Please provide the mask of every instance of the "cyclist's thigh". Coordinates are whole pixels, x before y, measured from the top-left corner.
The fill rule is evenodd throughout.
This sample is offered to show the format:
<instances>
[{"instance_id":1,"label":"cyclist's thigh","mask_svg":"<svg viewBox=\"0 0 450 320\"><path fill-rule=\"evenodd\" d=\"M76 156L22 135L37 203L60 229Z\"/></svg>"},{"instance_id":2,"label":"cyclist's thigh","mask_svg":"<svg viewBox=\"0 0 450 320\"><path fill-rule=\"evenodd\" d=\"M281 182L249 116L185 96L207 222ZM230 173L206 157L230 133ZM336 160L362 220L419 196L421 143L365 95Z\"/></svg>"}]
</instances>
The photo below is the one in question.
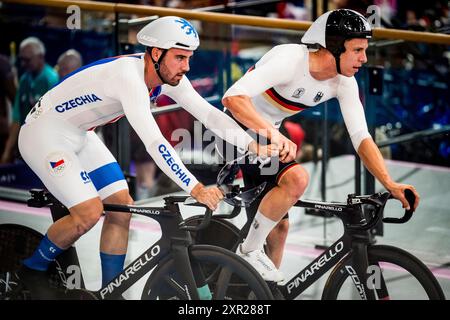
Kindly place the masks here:
<instances>
[{"instance_id":1,"label":"cyclist's thigh","mask_svg":"<svg viewBox=\"0 0 450 320\"><path fill-rule=\"evenodd\" d=\"M255 187L259 185L264 182L266 182L266 186L263 191L253 203L246 209L247 213L248 219L253 219L262 200L266 195L269 192L278 185L279 178L290 168L298 164L294 161L288 163L284 163L280 162L276 165L272 163L268 163L261 167L258 163L256 164L249 164L247 163L241 166L245 188L247 190ZM277 168L273 172L269 171L264 171L263 168ZM288 212L283 218L284 220L289 218Z\"/></svg>"},{"instance_id":2,"label":"cyclist's thigh","mask_svg":"<svg viewBox=\"0 0 450 320\"><path fill-rule=\"evenodd\" d=\"M59 121L46 117L42 117L35 121L22 127L19 136L19 147L22 157L30 167L38 176L50 192L68 208L90 199L98 197L98 194L92 183L86 183L81 174L86 170L80 161L76 151L82 147L86 140L85 132L71 126L63 121Z\"/></svg>"},{"instance_id":3,"label":"cyclist's thigh","mask_svg":"<svg viewBox=\"0 0 450 320\"><path fill-rule=\"evenodd\" d=\"M87 133L87 141L83 148L79 153L79 158L85 169L85 171L82 175L83 179L88 183L92 182L99 194L102 200L122 190L128 190L128 186L122 171L116 160L109 150L100 139L92 130Z\"/></svg>"},{"instance_id":4,"label":"cyclist's thigh","mask_svg":"<svg viewBox=\"0 0 450 320\"><path fill-rule=\"evenodd\" d=\"M264 182L267 182L266 186L259 196L246 209L248 220L253 220L254 217L262 200L267 193L276 185L269 181L268 181L267 177L261 175L259 170L258 165L241 165L242 173L244 182L245 190L251 189L259 185Z\"/></svg>"}]
</instances>

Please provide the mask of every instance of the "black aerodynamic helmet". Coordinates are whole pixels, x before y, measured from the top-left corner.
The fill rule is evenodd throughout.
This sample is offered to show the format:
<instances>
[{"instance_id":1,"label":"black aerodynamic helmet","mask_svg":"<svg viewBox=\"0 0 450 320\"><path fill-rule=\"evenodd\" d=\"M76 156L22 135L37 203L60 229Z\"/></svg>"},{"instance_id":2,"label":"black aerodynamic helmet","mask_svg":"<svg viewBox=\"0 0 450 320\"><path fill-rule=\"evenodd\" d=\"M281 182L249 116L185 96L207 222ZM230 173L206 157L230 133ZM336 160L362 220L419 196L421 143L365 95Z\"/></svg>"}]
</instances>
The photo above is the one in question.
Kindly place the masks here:
<instances>
[{"instance_id":1,"label":"black aerodynamic helmet","mask_svg":"<svg viewBox=\"0 0 450 320\"><path fill-rule=\"evenodd\" d=\"M310 48L317 49L321 47L325 48L331 52L335 58L338 73L340 73L340 64L339 57L345 50L344 42L349 39L358 38L368 39L372 37L372 29L366 18L358 12L348 9L336 9L338 10L329 11L317 18L303 36L300 43L307 45Z\"/></svg>"}]
</instances>

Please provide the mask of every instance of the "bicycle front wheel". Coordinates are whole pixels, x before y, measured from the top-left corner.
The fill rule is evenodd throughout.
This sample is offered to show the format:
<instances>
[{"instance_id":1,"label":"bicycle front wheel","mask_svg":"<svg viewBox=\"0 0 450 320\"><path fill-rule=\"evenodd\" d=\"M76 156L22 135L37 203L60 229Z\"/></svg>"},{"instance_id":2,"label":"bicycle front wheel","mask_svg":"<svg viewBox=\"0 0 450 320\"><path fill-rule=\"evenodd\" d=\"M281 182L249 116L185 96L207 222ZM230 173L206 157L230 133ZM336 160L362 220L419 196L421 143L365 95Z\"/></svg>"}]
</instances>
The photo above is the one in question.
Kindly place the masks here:
<instances>
[{"instance_id":1,"label":"bicycle front wheel","mask_svg":"<svg viewBox=\"0 0 450 320\"><path fill-rule=\"evenodd\" d=\"M367 271L368 278L367 283L368 287L373 289L377 300L445 300L445 296L438 282L432 272L418 259L409 253L401 249L395 247L382 245L368 247L369 267ZM334 269L327 281L323 292L322 299L330 300L343 299L360 299L362 295L358 292L355 278L352 274L354 269L349 264L344 262Z\"/></svg>"},{"instance_id":2,"label":"bicycle front wheel","mask_svg":"<svg viewBox=\"0 0 450 320\"><path fill-rule=\"evenodd\" d=\"M202 273L211 292L212 299L217 300L229 300L238 299L242 300L253 299L264 300L273 299L272 293L266 283L262 278L257 271L252 268L247 262L235 254L223 248L207 245L193 245L190 249L190 253L191 261L200 267ZM152 272L144 288L141 299L146 300L186 300L190 299L190 295L185 284L183 282L177 272L174 259L167 259L160 263L156 269Z\"/></svg>"}]
</instances>

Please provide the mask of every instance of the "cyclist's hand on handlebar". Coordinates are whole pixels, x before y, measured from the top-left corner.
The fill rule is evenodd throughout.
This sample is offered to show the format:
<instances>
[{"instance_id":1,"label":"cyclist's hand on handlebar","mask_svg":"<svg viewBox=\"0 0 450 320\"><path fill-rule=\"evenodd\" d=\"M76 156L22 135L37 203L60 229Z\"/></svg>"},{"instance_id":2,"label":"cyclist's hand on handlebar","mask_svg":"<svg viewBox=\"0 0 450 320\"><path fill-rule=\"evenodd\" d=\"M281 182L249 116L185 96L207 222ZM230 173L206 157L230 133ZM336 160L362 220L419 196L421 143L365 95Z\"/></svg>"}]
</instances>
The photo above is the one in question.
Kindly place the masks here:
<instances>
[{"instance_id":1,"label":"cyclist's hand on handlebar","mask_svg":"<svg viewBox=\"0 0 450 320\"><path fill-rule=\"evenodd\" d=\"M223 198L224 197L222 193L219 188L215 187L206 188L205 186L200 183L199 183L192 189L191 194L192 198L193 197L199 202L208 206L213 211L217 209L218 204Z\"/></svg>"},{"instance_id":2,"label":"cyclist's hand on handlebar","mask_svg":"<svg viewBox=\"0 0 450 320\"><path fill-rule=\"evenodd\" d=\"M248 151L264 158L271 157L279 155L279 149L277 145L273 144L265 145L261 145L256 142L257 141L252 141L248 146Z\"/></svg>"},{"instance_id":3,"label":"cyclist's hand on handlebar","mask_svg":"<svg viewBox=\"0 0 450 320\"><path fill-rule=\"evenodd\" d=\"M394 183L392 187L388 188L394 198L398 199L402 204L403 208L407 210L411 209L407 200L404 193L405 189L409 189L413 192L415 197L415 201L413 209L414 209L415 211L419 204L420 198L420 197L416 190L415 190L414 186L405 184L395 183Z\"/></svg>"},{"instance_id":4,"label":"cyclist's hand on handlebar","mask_svg":"<svg viewBox=\"0 0 450 320\"><path fill-rule=\"evenodd\" d=\"M271 139L270 137L271 142L277 146L279 150L279 158L281 162L286 163L287 163L294 160L296 156L297 150L297 145L279 132L274 130L275 131L272 131Z\"/></svg>"}]
</instances>

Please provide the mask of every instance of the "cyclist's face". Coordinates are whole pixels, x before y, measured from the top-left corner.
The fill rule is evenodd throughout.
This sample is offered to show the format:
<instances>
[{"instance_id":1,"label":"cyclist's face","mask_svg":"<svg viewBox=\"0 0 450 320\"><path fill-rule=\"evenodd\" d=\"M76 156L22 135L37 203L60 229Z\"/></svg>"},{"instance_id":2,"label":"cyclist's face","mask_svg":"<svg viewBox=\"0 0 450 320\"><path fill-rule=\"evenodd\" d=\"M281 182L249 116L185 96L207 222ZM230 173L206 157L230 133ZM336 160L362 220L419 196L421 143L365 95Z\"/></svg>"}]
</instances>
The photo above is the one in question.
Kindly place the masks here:
<instances>
[{"instance_id":1,"label":"cyclist's face","mask_svg":"<svg viewBox=\"0 0 450 320\"><path fill-rule=\"evenodd\" d=\"M165 82L175 87L181 80L184 74L190 70L189 63L190 58L193 56L193 52L186 50L173 48L168 50L162 61L160 63L160 72L162 77Z\"/></svg>"},{"instance_id":2,"label":"cyclist's face","mask_svg":"<svg viewBox=\"0 0 450 320\"><path fill-rule=\"evenodd\" d=\"M359 69L363 64L367 62L366 50L368 47L368 39L352 39L344 42L344 44L346 51L340 55L340 62L341 74L348 77L354 76Z\"/></svg>"}]
</instances>

